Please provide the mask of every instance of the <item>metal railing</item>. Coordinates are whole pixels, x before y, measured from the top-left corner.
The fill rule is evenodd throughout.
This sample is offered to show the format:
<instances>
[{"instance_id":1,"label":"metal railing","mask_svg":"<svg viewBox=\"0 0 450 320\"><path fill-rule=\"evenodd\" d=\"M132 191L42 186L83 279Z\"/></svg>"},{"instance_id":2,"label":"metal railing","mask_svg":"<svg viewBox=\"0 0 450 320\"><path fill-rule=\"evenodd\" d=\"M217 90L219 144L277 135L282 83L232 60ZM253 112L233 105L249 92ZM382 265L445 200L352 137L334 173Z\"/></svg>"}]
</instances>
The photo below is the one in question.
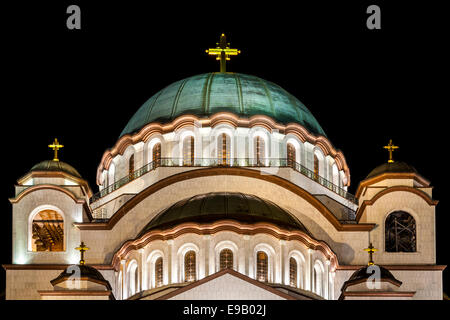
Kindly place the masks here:
<instances>
[{"instance_id":1,"label":"metal railing","mask_svg":"<svg viewBox=\"0 0 450 320\"><path fill-rule=\"evenodd\" d=\"M239 158L230 158L225 160L218 158L197 158L193 160L180 158L161 158L147 164L115 182L93 195L90 199L90 204L118 189L124 185L159 167L289 167L307 177L313 180L342 197L352 202L357 204L357 200L355 196L324 178L313 171L294 161L285 158L271 159Z\"/></svg>"}]
</instances>

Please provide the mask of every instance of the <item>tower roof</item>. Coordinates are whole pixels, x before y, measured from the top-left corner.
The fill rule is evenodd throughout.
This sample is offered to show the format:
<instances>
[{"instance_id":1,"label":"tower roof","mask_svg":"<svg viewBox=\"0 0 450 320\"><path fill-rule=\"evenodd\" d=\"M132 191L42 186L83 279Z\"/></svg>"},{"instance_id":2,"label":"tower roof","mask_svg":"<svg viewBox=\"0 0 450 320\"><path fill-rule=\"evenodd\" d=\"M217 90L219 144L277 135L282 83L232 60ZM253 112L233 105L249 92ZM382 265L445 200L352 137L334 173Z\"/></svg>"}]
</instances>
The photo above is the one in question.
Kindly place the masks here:
<instances>
[{"instance_id":1,"label":"tower roof","mask_svg":"<svg viewBox=\"0 0 450 320\"><path fill-rule=\"evenodd\" d=\"M393 162L389 163L389 162L378 166L369 173L366 178L367 179L386 173L418 173L416 169L412 166L404 162Z\"/></svg>"},{"instance_id":2,"label":"tower roof","mask_svg":"<svg viewBox=\"0 0 450 320\"><path fill-rule=\"evenodd\" d=\"M50 281L53 286L55 286L65 281L77 280L81 280L90 281L104 286L106 289L111 290L111 285L103 276L98 270L93 267L85 265L79 265L72 265L65 269L59 276L54 279ZM80 272L73 272L77 270Z\"/></svg>"},{"instance_id":3,"label":"tower roof","mask_svg":"<svg viewBox=\"0 0 450 320\"><path fill-rule=\"evenodd\" d=\"M82 178L78 171L73 167L70 165L66 163L61 161L45 160L33 166L30 171L47 171L60 172L64 172L78 178Z\"/></svg>"},{"instance_id":4,"label":"tower roof","mask_svg":"<svg viewBox=\"0 0 450 320\"><path fill-rule=\"evenodd\" d=\"M154 122L167 123L184 114L191 114L201 117L207 117L215 113L226 111L242 117L250 117L254 115L265 115L282 124L297 123L303 126L313 134L326 136L322 128L309 110L296 98L278 85L255 76L237 73L221 72L219 73L207 73L193 76L173 83L158 92L145 102L129 121L120 136L136 132L149 123Z\"/></svg>"}]
</instances>

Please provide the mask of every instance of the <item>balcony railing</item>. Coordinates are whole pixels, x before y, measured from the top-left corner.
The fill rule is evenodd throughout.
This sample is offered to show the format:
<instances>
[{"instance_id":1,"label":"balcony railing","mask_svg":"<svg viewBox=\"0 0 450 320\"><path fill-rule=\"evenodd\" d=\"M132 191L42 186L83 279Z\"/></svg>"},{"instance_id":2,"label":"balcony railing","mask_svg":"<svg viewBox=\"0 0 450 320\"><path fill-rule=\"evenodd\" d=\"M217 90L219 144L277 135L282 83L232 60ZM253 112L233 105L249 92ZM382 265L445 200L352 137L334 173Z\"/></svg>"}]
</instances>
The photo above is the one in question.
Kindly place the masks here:
<instances>
[{"instance_id":1,"label":"balcony railing","mask_svg":"<svg viewBox=\"0 0 450 320\"><path fill-rule=\"evenodd\" d=\"M356 204L357 200L355 196L309 169L294 161L285 158L279 159L265 159L243 158L235 158L223 160L219 158L204 158L194 159L193 161L180 158L162 158L151 162L138 169L98 192L91 197L90 204L118 189L124 185L159 167L289 167L307 177L313 180L342 197Z\"/></svg>"}]
</instances>

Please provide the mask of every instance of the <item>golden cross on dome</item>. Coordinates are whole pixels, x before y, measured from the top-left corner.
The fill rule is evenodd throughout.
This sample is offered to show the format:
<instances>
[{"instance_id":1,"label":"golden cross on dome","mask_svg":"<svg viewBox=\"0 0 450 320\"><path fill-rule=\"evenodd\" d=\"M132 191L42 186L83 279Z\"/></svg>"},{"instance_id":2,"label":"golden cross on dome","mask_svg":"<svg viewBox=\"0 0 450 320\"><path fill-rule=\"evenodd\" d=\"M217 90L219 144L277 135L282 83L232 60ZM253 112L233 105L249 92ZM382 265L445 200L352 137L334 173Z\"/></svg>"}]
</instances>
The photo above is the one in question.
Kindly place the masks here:
<instances>
[{"instance_id":1,"label":"golden cross on dome","mask_svg":"<svg viewBox=\"0 0 450 320\"><path fill-rule=\"evenodd\" d=\"M366 251L369 253L369 260L368 265L371 266L369 265L374 265L373 258L373 252L374 254L378 250L373 247L372 243L370 243L369 247L363 250Z\"/></svg>"},{"instance_id":2,"label":"golden cross on dome","mask_svg":"<svg viewBox=\"0 0 450 320\"><path fill-rule=\"evenodd\" d=\"M60 145L56 137L53 143L53 144L48 145L48 147L54 150L54 157L53 161L59 161L58 156L58 150L64 147L63 145Z\"/></svg>"},{"instance_id":3,"label":"golden cross on dome","mask_svg":"<svg viewBox=\"0 0 450 320\"><path fill-rule=\"evenodd\" d=\"M206 52L210 55L217 55L216 60L220 60L220 72L226 72L226 61L229 61L231 55L239 55L237 54L242 53L237 49L233 49L229 47L230 43L227 43L225 34L222 33L220 38L220 42L218 43L216 48L211 48L206 50Z\"/></svg>"},{"instance_id":4,"label":"golden cross on dome","mask_svg":"<svg viewBox=\"0 0 450 320\"><path fill-rule=\"evenodd\" d=\"M393 163L394 161L392 157L392 154L394 150L399 148L399 147L392 144L392 140L391 138L388 145L383 147L384 148L388 150L389 154L389 158L388 163Z\"/></svg>"},{"instance_id":5,"label":"golden cross on dome","mask_svg":"<svg viewBox=\"0 0 450 320\"><path fill-rule=\"evenodd\" d=\"M76 248L75 249L79 251L80 251L81 258L79 263L80 265L84 265L85 264L84 257L84 252L90 249L86 246L85 245L83 241L82 241L80 246Z\"/></svg>"}]
</instances>

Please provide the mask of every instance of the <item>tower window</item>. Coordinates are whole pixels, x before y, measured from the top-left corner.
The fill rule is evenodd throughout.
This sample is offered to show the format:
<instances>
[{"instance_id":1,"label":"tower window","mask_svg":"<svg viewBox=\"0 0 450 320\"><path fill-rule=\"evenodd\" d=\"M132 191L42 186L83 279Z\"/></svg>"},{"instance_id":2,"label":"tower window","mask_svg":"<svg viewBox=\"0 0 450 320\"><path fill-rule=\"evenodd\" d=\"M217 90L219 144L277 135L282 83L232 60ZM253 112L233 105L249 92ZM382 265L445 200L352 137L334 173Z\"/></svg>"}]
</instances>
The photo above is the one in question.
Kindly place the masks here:
<instances>
[{"instance_id":1,"label":"tower window","mask_svg":"<svg viewBox=\"0 0 450 320\"><path fill-rule=\"evenodd\" d=\"M385 229L385 250L388 252L416 252L416 224L415 220L409 213L402 211L397 211L392 213L386 218Z\"/></svg>"},{"instance_id":2,"label":"tower window","mask_svg":"<svg viewBox=\"0 0 450 320\"><path fill-rule=\"evenodd\" d=\"M54 210L43 210L36 214L33 219L32 224L32 251L64 251L64 222L62 216Z\"/></svg>"},{"instance_id":3,"label":"tower window","mask_svg":"<svg viewBox=\"0 0 450 320\"><path fill-rule=\"evenodd\" d=\"M228 249L223 249L220 253L220 270L226 269L229 268L233 268L233 254L232 250Z\"/></svg>"}]
</instances>

